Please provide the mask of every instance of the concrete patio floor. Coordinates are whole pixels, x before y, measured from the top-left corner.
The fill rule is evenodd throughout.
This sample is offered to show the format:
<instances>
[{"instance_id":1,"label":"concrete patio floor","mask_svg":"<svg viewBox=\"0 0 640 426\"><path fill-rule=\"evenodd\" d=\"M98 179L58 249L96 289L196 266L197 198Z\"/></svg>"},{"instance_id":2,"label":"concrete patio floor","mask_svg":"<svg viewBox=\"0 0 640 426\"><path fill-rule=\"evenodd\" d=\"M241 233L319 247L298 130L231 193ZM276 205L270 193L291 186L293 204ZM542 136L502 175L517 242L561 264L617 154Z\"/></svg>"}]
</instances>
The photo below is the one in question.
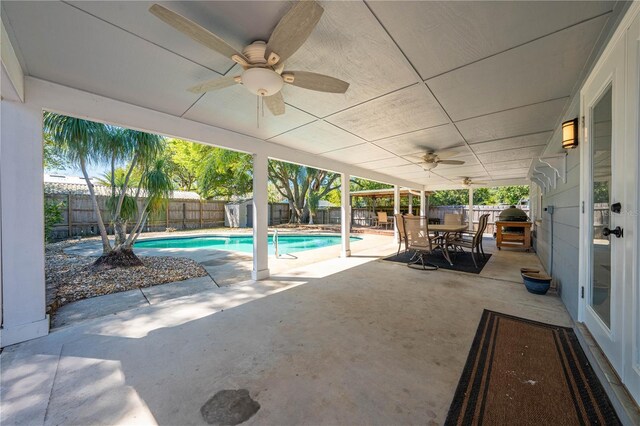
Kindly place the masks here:
<instances>
[{"instance_id":1,"label":"concrete patio floor","mask_svg":"<svg viewBox=\"0 0 640 426\"><path fill-rule=\"evenodd\" d=\"M480 275L446 271L425 272L409 269L406 265L378 260L396 249L388 238L385 243L356 250L352 258L333 258L277 273L269 280L218 288L62 328L43 338L6 348L0 357L2 364L2 424L205 424L199 410L213 394L224 389L247 389L262 408L245 424L443 424L483 309L489 309L569 327L571 320L557 295L536 296L528 293L519 281L518 267L540 265L535 254L502 251L495 254Z\"/></svg>"}]
</instances>

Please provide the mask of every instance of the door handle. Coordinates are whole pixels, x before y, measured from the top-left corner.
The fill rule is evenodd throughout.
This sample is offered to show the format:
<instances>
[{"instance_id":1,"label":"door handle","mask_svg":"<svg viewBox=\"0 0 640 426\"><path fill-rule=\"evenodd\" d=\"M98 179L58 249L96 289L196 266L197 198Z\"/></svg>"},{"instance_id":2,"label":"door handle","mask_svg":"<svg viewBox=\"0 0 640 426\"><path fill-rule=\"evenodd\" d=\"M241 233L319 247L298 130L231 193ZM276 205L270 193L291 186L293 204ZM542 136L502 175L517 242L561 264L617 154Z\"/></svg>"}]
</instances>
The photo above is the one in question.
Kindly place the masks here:
<instances>
[{"instance_id":1,"label":"door handle","mask_svg":"<svg viewBox=\"0 0 640 426\"><path fill-rule=\"evenodd\" d=\"M612 230L606 227L603 230L603 234L605 237L610 235L612 234L616 236L616 238L620 238L623 237L623 229L618 226L616 228Z\"/></svg>"}]
</instances>

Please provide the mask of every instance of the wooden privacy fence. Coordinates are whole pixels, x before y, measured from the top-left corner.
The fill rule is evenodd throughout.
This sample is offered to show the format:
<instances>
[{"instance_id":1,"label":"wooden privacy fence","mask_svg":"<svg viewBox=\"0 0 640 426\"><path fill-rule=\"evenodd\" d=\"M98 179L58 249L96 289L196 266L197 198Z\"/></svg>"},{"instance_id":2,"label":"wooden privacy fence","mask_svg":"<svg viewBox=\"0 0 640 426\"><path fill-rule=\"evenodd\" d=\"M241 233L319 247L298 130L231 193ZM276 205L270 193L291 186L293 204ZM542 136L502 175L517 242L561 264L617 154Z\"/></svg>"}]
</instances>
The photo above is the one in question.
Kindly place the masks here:
<instances>
[{"instance_id":1,"label":"wooden privacy fence","mask_svg":"<svg viewBox=\"0 0 640 426\"><path fill-rule=\"evenodd\" d=\"M143 232L164 231L168 228L174 228L178 230L216 227L224 225L224 206L227 202L218 200L170 199L164 210L150 216ZM82 236L98 235L97 217L93 208L90 196L74 194L45 194L45 202L64 203L61 222L54 226L52 232L52 239L62 239L71 237ZM106 225L110 223L110 215L106 204L108 197L102 196L97 196L98 205ZM144 199L138 201L139 210L143 208ZM129 230L135 225L130 223Z\"/></svg>"}]
</instances>

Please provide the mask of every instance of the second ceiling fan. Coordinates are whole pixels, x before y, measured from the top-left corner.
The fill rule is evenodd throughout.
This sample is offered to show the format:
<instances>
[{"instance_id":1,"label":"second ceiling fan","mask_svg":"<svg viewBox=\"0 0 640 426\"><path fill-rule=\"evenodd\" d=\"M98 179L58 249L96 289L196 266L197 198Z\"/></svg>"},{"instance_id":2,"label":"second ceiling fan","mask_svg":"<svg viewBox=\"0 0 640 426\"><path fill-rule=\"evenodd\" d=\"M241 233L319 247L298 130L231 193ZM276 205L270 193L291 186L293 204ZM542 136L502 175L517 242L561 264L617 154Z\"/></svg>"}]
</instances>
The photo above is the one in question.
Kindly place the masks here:
<instances>
[{"instance_id":1,"label":"second ceiling fan","mask_svg":"<svg viewBox=\"0 0 640 426\"><path fill-rule=\"evenodd\" d=\"M152 5L149 10L154 15L177 30L215 51L231 59L242 66L244 70L241 75L220 77L197 85L187 90L198 94L221 89L237 84L241 84L264 101L268 109L275 115L285 114L285 105L281 90L285 83L302 88L329 93L345 93L349 86L347 82L326 75L304 71L292 71L284 70L284 61L294 54L305 42L321 18L324 10L316 1L299 1L292 6L279 22L267 42L263 41L254 41L240 52L219 37L198 24L159 4Z\"/></svg>"},{"instance_id":2,"label":"second ceiling fan","mask_svg":"<svg viewBox=\"0 0 640 426\"><path fill-rule=\"evenodd\" d=\"M440 164L455 165L461 165L465 164L465 161L457 160L448 160L446 159L460 154L460 152L452 150L435 152L435 151L430 150L426 152L426 153L415 158L420 160L420 165L425 171L429 171L435 168Z\"/></svg>"}]
</instances>

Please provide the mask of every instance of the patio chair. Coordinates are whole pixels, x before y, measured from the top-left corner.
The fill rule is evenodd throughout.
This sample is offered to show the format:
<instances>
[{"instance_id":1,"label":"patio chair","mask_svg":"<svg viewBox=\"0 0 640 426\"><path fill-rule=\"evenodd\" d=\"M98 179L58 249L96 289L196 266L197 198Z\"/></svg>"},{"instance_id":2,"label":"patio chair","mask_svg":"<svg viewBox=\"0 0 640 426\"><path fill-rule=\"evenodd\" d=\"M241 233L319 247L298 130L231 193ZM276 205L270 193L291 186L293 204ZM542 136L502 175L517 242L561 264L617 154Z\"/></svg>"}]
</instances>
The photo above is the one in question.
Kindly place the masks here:
<instances>
[{"instance_id":1,"label":"patio chair","mask_svg":"<svg viewBox=\"0 0 640 426\"><path fill-rule=\"evenodd\" d=\"M398 213L394 215L395 223L395 225L398 231L399 241L398 240L399 245L397 253L398 256L403 242L404 242L405 246L405 253L407 250L407 245L406 234L405 230L404 225L403 215Z\"/></svg>"},{"instance_id":2,"label":"patio chair","mask_svg":"<svg viewBox=\"0 0 640 426\"><path fill-rule=\"evenodd\" d=\"M470 232L463 232L455 235L455 237L444 244L448 247L451 246L455 248L461 248L459 249L467 248L471 250L472 259L477 270L478 267L476 259L476 252L479 256L482 253L483 258L486 258L482 249L482 238L487 225L489 214L485 214L480 217L478 230L474 233Z\"/></svg>"},{"instance_id":3,"label":"patio chair","mask_svg":"<svg viewBox=\"0 0 640 426\"><path fill-rule=\"evenodd\" d=\"M444 218L444 224L447 225L451 225L462 224L462 215L460 214L449 213L445 213Z\"/></svg>"},{"instance_id":4,"label":"patio chair","mask_svg":"<svg viewBox=\"0 0 640 426\"><path fill-rule=\"evenodd\" d=\"M424 217L402 217L406 237L406 244L407 250L416 252L406 266L413 268L420 263L422 270L437 270L439 267L426 261L425 256L432 253L436 249L441 248L442 238L438 236L430 236L428 228L428 220Z\"/></svg>"},{"instance_id":5,"label":"patio chair","mask_svg":"<svg viewBox=\"0 0 640 426\"><path fill-rule=\"evenodd\" d=\"M382 212L381 211L377 212L378 221L378 225L384 225L386 230L387 228L388 230L389 225L391 225L391 221L389 220L386 212Z\"/></svg>"}]
</instances>

